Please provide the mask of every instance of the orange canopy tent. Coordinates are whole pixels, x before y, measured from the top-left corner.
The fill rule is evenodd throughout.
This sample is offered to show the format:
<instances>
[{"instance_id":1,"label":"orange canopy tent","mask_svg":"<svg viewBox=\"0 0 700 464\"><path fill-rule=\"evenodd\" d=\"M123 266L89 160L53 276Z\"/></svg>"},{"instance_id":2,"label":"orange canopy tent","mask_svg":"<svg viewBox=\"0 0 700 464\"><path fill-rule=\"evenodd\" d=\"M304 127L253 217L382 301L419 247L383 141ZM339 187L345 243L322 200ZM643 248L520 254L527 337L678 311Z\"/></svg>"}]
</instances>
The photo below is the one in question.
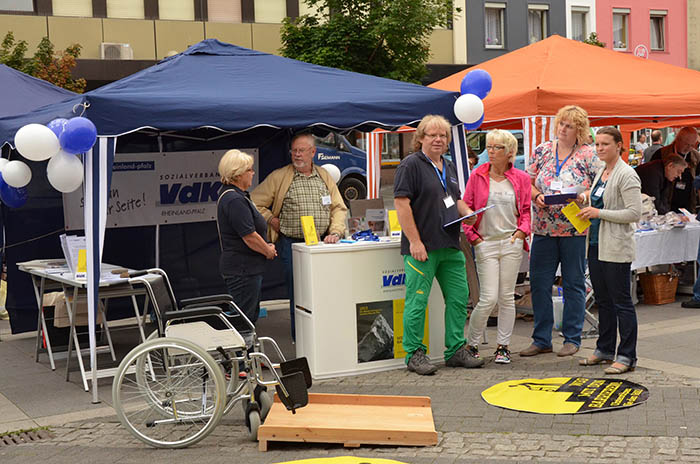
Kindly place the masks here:
<instances>
[{"instance_id":1,"label":"orange canopy tent","mask_svg":"<svg viewBox=\"0 0 700 464\"><path fill-rule=\"evenodd\" d=\"M433 83L430 87L458 92L464 76L473 69L484 69L492 75L493 89L484 100L485 118L482 128L520 129L524 118L535 116L553 116L563 105L576 104L587 110L593 126L642 122L665 126L686 124L689 120L700 120L700 72L659 62L648 60L554 35L546 39L506 54Z\"/></svg>"}]
</instances>

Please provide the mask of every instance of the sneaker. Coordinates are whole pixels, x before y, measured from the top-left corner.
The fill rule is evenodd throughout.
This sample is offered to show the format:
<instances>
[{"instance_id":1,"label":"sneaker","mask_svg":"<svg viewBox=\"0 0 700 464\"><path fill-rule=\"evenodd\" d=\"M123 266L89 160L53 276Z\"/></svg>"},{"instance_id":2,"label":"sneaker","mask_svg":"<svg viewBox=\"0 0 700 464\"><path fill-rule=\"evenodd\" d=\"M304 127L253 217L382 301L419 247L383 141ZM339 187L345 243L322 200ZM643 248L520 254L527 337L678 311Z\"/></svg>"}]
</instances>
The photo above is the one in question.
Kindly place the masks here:
<instances>
[{"instance_id":1,"label":"sneaker","mask_svg":"<svg viewBox=\"0 0 700 464\"><path fill-rule=\"evenodd\" d=\"M475 357L474 353L469 345L464 345L457 350L445 363L447 367L458 367L473 368L480 367L484 364L484 360L479 357ZM475 354L478 356L478 349Z\"/></svg>"},{"instance_id":2,"label":"sneaker","mask_svg":"<svg viewBox=\"0 0 700 464\"><path fill-rule=\"evenodd\" d=\"M509 350L507 346L498 345L497 349L495 353L495 358L494 362L502 364L509 364L511 361L511 355Z\"/></svg>"},{"instance_id":3,"label":"sneaker","mask_svg":"<svg viewBox=\"0 0 700 464\"><path fill-rule=\"evenodd\" d=\"M685 301L680 304L684 308L700 308L700 300L692 299L691 300Z\"/></svg>"},{"instance_id":4,"label":"sneaker","mask_svg":"<svg viewBox=\"0 0 700 464\"><path fill-rule=\"evenodd\" d=\"M478 346L472 346L467 344L465 347L468 350L472 357L477 358L475 359L480 359L479 349Z\"/></svg>"},{"instance_id":5,"label":"sneaker","mask_svg":"<svg viewBox=\"0 0 700 464\"><path fill-rule=\"evenodd\" d=\"M415 372L420 375L430 375L434 374L437 370L436 366L432 364L428 356L427 356L422 348L418 348L413 354L409 360L406 368L410 371Z\"/></svg>"}]
</instances>

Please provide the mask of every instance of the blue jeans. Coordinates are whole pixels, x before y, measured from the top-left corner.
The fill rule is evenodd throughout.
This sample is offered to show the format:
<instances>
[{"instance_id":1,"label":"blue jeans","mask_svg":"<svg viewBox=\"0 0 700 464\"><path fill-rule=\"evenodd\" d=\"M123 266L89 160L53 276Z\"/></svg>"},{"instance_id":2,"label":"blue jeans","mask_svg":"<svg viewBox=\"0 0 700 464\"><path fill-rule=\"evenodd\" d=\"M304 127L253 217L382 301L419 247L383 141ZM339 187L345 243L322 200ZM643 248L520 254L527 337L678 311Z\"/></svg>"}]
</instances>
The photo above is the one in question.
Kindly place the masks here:
<instances>
[{"instance_id":1,"label":"blue jeans","mask_svg":"<svg viewBox=\"0 0 700 464\"><path fill-rule=\"evenodd\" d=\"M630 294L630 269L631 263L621 263L601 261L598 258L598 246L589 246L588 262L595 298L598 305L599 329L599 336L596 347L595 356L604 359L609 359L631 367L636 366L637 321L635 309ZM615 346L619 328L620 340L616 351Z\"/></svg>"},{"instance_id":2,"label":"blue jeans","mask_svg":"<svg viewBox=\"0 0 700 464\"><path fill-rule=\"evenodd\" d=\"M695 282L693 288L693 299L697 301L700 301L700 275L699 273L698 277ZM698 264L700 264L700 245L699 243L697 259Z\"/></svg>"},{"instance_id":3,"label":"blue jeans","mask_svg":"<svg viewBox=\"0 0 700 464\"><path fill-rule=\"evenodd\" d=\"M534 316L533 343L540 348L548 348L552 346L553 313L552 290L558 266L561 264L562 283L564 302L562 326L564 342L580 346L585 312L585 236L569 236L565 237L534 235L530 256L530 283Z\"/></svg>"},{"instance_id":4,"label":"blue jeans","mask_svg":"<svg viewBox=\"0 0 700 464\"><path fill-rule=\"evenodd\" d=\"M291 332L292 340L295 341L295 315L294 292L293 272L292 253L292 244L295 243L304 242L304 239L296 239L280 234L277 243L277 251L283 262L284 266L285 275L288 291L291 325Z\"/></svg>"},{"instance_id":5,"label":"blue jeans","mask_svg":"<svg viewBox=\"0 0 700 464\"><path fill-rule=\"evenodd\" d=\"M251 322L255 324L259 316L260 308L261 289L263 278L262 274L254 275L241 275L224 279L228 292L231 296L236 304ZM250 331L246 324L239 327L235 327L239 330Z\"/></svg>"}]
</instances>

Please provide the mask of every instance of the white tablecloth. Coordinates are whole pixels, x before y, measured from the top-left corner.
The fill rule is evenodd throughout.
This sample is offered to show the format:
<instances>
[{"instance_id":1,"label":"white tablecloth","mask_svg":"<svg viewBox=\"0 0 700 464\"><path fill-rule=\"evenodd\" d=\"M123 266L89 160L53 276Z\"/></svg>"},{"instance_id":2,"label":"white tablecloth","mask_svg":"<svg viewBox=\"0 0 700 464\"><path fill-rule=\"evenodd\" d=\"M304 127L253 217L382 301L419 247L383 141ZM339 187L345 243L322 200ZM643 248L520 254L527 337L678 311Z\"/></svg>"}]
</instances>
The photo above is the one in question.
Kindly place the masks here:
<instances>
[{"instance_id":1,"label":"white tablecloth","mask_svg":"<svg viewBox=\"0 0 700 464\"><path fill-rule=\"evenodd\" d=\"M634 237L636 244L636 258L630 268L634 270L655 265L677 263L687 261L696 261L700 240L700 224L690 223L685 227L662 231L647 231L635 233Z\"/></svg>"}]
</instances>

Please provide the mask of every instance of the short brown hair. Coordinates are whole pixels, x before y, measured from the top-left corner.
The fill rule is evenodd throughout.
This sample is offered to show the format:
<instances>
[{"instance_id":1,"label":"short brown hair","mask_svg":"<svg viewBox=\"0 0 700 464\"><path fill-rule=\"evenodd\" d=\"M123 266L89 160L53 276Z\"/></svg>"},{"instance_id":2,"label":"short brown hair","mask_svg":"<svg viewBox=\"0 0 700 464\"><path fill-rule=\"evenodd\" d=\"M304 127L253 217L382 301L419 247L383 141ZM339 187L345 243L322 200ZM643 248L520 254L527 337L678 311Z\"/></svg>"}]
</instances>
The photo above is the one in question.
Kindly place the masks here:
<instances>
[{"instance_id":1,"label":"short brown hair","mask_svg":"<svg viewBox=\"0 0 700 464\"><path fill-rule=\"evenodd\" d=\"M421 150L421 140L425 135L426 130L430 128L436 128L446 130L448 146L451 141L451 125L442 115L425 115L417 127L413 137L413 146L415 151Z\"/></svg>"},{"instance_id":2,"label":"short brown hair","mask_svg":"<svg viewBox=\"0 0 700 464\"><path fill-rule=\"evenodd\" d=\"M623 143L622 133L616 128L611 126L607 126L602 128L597 131L596 136L601 135L608 135L612 136L615 143ZM624 150L624 146L621 146L621 151Z\"/></svg>"},{"instance_id":3,"label":"short brown hair","mask_svg":"<svg viewBox=\"0 0 700 464\"><path fill-rule=\"evenodd\" d=\"M574 105L568 105L559 109L556 115L554 123L556 129L562 120L567 120L572 122L577 128L577 140L579 144L585 143L590 132L588 113L581 107Z\"/></svg>"}]
</instances>

